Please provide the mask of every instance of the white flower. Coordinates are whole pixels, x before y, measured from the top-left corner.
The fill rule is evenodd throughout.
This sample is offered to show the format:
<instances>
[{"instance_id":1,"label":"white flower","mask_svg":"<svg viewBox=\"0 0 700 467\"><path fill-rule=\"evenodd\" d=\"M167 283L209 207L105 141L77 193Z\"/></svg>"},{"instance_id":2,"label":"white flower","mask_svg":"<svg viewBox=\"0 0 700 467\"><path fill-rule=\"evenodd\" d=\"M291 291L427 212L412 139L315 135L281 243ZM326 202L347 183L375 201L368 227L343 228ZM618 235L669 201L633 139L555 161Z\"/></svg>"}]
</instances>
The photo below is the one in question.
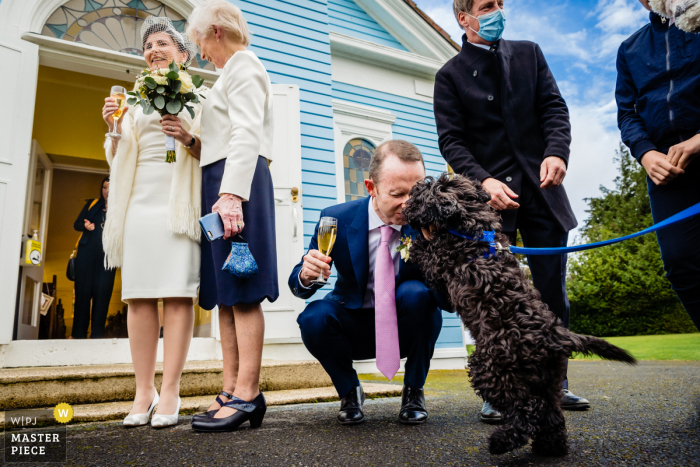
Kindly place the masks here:
<instances>
[{"instance_id":1,"label":"white flower","mask_svg":"<svg viewBox=\"0 0 700 467\"><path fill-rule=\"evenodd\" d=\"M159 74L154 74L150 77L152 77L158 85L167 85L167 79L166 77Z\"/></svg>"},{"instance_id":2,"label":"white flower","mask_svg":"<svg viewBox=\"0 0 700 467\"><path fill-rule=\"evenodd\" d=\"M186 94L190 92L194 91L195 87L193 83L190 75L185 71L180 71L179 76L181 83L180 94Z\"/></svg>"},{"instance_id":3,"label":"white flower","mask_svg":"<svg viewBox=\"0 0 700 467\"><path fill-rule=\"evenodd\" d=\"M405 260L403 261L408 261L409 255L409 249L407 248L403 248L405 249L401 249L400 252L401 259Z\"/></svg>"}]
</instances>

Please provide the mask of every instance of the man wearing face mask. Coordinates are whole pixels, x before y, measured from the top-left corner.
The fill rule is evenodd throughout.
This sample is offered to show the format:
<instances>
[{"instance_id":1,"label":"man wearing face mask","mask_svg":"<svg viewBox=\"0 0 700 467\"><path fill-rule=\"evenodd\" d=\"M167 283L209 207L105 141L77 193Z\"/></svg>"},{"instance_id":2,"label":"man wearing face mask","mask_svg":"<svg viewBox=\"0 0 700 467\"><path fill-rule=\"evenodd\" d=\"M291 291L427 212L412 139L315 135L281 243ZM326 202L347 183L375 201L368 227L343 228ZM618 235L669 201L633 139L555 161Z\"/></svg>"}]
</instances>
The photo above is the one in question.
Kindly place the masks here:
<instances>
[{"instance_id":1,"label":"man wearing face mask","mask_svg":"<svg viewBox=\"0 0 700 467\"><path fill-rule=\"evenodd\" d=\"M503 233L508 235L514 244L519 229L525 246L539 248L567 246L568 234L577 224L562 183L566 173L571 139L568 109L538 45L528 41L512 41L501 39L507 20L502 0L454 0L453 9L457 20L465 32L461 52L445 64L435 77L434 109L441 153L454 171L480 183L493 196L489 204L501 213ZM565 285L566 255L527 257L534 284L551 311L569 328L569 304ZM562 390L562 409L584 410L590 407L589 401L571 394L565 379ZM482 422L493 423L500 422L500 414L485 402L481 414Z\"/></svg>"}]
</instances>

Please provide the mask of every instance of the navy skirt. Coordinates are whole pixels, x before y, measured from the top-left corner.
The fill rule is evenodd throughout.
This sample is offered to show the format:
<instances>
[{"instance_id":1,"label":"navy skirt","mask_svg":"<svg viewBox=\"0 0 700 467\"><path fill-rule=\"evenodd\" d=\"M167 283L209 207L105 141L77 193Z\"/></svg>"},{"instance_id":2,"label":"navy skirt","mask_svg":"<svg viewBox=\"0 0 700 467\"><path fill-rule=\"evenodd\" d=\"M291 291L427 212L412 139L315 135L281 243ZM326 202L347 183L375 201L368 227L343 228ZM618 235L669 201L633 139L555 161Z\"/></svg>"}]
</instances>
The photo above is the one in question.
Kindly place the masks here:
<instances>
[{"instance_id":1,"label":"navy skirt","mask_svg":"<svg viewBox=\"0 0 700 467\"><path fill-rule=\"evenodd\" d=\"M231 241L222 239L210 242L203 235L201 242L201 265L199 306L208 310L220 305L231 306L241 303L250 304L262 302L265 298L273 302L279 297L279 292L276 247L274 189L266 158L259 156L252 184L249 202L242 202L244 228L241 233L247 241L251 252L259 268L259 272L250 278L241 279L221 269L231 251ZM202 216L210 213L213 206L219 198L219 191L225 167L226 158L202 167Z\"/></svg>"}]
</instances>

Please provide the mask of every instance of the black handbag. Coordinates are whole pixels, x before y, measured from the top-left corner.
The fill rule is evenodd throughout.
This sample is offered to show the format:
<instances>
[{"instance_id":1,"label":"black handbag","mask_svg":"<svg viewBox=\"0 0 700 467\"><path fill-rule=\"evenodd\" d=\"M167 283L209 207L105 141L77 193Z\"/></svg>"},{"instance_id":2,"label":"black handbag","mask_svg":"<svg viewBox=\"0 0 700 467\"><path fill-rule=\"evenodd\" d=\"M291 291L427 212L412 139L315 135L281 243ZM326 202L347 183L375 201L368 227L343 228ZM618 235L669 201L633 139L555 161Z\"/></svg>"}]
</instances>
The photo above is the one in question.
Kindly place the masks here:
<instances>
[{"instance_id":1,"label":"black handbag","mask_svg":"<svg viewBox=\"0 0 700 467\"><path fill-rule=\"evenodd\" d=\"M76 244L74 249L69 259L67 266L66 273L66 277L71 281L75 281L75 259L77 255L78 246L83 234L81 233ZM96 199L89 205L88 211L100 200Z\"/></svg>"}]
</instances>

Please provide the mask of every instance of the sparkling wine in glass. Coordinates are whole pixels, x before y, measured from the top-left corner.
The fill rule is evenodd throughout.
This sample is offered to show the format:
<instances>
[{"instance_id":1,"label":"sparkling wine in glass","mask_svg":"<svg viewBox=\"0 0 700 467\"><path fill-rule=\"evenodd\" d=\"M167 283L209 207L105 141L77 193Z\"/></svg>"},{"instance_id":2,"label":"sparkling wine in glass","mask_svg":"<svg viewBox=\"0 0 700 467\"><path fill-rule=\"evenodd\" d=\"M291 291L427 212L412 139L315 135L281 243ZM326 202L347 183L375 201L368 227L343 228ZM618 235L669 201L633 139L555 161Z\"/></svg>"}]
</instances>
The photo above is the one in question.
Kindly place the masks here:
<instances>
[{"instance_id":1,"label":"sparkling wine in glass","mask_svg":"<svg viewBox=\"0 0 700 467\"><path fill-rule=\"evenodd\" d=\"M121 86L112 86L110 93L110 97L113 98L118 106L118 108L112 116L113 122L113 129L106 135L115 138L120 138L121 136L117 131L117 122L123 113L126 102L126 89Z\"/></svg>"},{"instance_id":2,"label":"sparkling wine in glass","mask_svg":"<svg viewBox=\"0 0 700 467\"><path fill-rule=\"evenodd\" d=\"M326 256L330 255L331 252L337 237L337 219L329 217L324 217L320 219L318 231L318 248L319 252ZM312 281L313 284L325 285L327 282L324 278L322 272L317 280Z\"/></svg>"}]
</instances>

